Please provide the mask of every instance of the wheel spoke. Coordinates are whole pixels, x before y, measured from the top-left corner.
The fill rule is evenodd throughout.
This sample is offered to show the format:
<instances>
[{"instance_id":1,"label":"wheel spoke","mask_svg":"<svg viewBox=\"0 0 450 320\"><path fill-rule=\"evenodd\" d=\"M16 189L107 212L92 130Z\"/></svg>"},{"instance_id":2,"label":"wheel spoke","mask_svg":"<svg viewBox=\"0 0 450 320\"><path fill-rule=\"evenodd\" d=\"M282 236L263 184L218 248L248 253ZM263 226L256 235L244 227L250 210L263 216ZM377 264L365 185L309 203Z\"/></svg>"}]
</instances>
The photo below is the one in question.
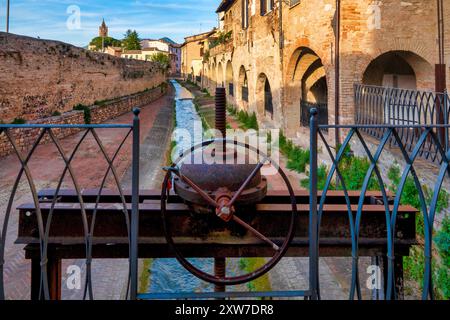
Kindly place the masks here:
<instances>
[{"instance_id":1,"label":"wheel spoke","mask_svg":"<svg viewBox=\"0 0 450 320\"><path fill-rule=\"evenodd\" d=\"M231 207L245 189L247 186L259 171L262 167L264 165L264 161L262 161L258 163L258 164L252 172L247 178L238 190L237 190L228 204L229 207Z\"/></svg>"},{"instance_id":2,"label":"wheel spoke","mask_svg":"<svg viewBox=\"0 0 450 320\"><path fill-rule=\"evenodd\" d=\"M237 223L245 228L254 234L262 240L266 242L271 245L271 246L275 251L279 251L279 246L277 245L272 241L254 228L245 222L235 215L234 215L232 219Z\"/></svg>"},{"instance_id":3,"label":"wheel spoke","mask_svg":"<svg viewBox=\"0 0 450 320\"><path fill-rule=\"evenodd\" d=\"M217 202L213 199L205 192L190 179L187 177L181 174L178 168L173 168L171 167L170 169L164 168L165 169L172 172L178 176L178 177L192 188L206 201L211 205L215 207L219 207L218 206Z\"/></svg>"}]
</instances>

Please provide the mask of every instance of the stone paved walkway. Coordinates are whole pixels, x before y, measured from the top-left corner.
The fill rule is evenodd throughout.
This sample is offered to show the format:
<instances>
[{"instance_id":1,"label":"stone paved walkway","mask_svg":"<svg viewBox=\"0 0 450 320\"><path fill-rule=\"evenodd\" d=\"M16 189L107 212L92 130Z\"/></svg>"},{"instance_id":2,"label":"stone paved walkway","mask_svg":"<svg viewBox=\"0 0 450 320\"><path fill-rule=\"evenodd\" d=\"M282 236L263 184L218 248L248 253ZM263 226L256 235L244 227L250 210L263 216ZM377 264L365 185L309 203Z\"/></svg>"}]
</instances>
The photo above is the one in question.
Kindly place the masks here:
<instances>
[{"instance_id":1,"label":"stone paved walkway","mask_svg":"<svg viewBox=\"0 0 450 320\"><path fill-rule=\"evenodd\" d=\"M171 116L167 116L172 111L173 93L169 94L141 108L141 152L142 172L141 181L143 186L156 183L157 179L156 175L151 174L164 160L165 153L151 153L158 156L148 161L148 145L157 142L162 150L166 148L167 141L164 137L164 130L170 131L170 124L161 120L168 118L171 122ZM29 299L30 269L30 262L24 259L23 246L13 244L17 234L18 219L17 212L13 210L8 226L5 259L5 290L8 299ZM92 271L93 277L94 299L119 299L124 297L128 272L128 260L111 260L103 259L93 261ZM73 161L73 167L81 188L98 188L106 170L106 161L101 159L100 152L92 136L88 135ZM38 147L30 162L30 167L37 189L50 188L55 188L59 177L64 167L63 162L52 144L46 144ZM0 159L0 221L3 221L11 188L19 168L19 163L14 155ZM115 163L116 168L124 186L129 186L130 176L127 172L131 162L131 137L129 137ZM124 129L99 129L96 131L110 156L128 132ZM83 290L68 290L65 284L67 266L75 264L81 267L84 276L84 260L71 261L66 259L62 264L63 282L62 299L81 299ZM27 182L22 179L15 198L13 208L20 204L30 202L31 198ZM83 134L82 132L61 140L61 144L67 154L72 150ZM126 113L108 123L132 123L133 113ZM62 187L73 188L73 184L67 178ZM114 189L113 179L109 178L106 187Z\"/></svg>"}]
</instances>

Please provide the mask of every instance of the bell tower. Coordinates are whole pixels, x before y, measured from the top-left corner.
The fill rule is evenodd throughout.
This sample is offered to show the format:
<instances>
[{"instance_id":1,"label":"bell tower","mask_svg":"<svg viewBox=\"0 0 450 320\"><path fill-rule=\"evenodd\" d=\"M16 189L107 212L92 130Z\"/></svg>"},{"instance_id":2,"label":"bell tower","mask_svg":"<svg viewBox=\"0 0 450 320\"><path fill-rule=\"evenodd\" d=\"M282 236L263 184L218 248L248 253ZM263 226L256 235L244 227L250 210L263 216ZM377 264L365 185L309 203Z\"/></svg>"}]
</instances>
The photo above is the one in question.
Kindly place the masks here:
<instances>
[{"instance_id":1,"label":"bell tower","mask_svg":"<svg viewBox=\"0 0 450 320\"><path fill-rule=\"evenodd\" d=\"M104 37L108 37L108 27L107 27L105 22L103 18L103 20L101 26L99 28L99 37L106 38Z\"/></svg>"}]
</instances>

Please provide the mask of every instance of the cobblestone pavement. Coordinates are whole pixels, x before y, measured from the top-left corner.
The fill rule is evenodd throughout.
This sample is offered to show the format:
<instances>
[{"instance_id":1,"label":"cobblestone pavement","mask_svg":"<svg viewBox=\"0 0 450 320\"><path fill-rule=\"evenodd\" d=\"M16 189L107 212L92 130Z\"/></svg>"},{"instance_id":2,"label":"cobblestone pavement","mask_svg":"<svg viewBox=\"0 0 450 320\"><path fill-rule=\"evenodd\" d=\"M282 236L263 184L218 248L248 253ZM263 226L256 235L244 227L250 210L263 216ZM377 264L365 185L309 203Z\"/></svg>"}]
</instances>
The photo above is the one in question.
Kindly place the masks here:
<instances>
[{"instance_id":1,"label":"cobblestone pavement","mask_svg":"<svg viewBox=\"0 0 450 320\"><path fill-rule=\"evenodd\" d=\"M13 244L17 235L18 219L17 212L13 209L7 229L5 260L5 290L8 299L30 299L30 262L24 259L23 246ZM92 269L94 298L99 299L119 299L125 296L128 271L128 260L119 260L99 259L93 261ZM88 136L73 161L73 168L76 173L79 185L83 188L98 188L107 166L105 160L100 159L100 151L92 137ZM45 188L55 188L64 165L53 145L47 144L38 147L30 162L30 166L37 190ZM140 117L141 121L142 161L146 161L147 144L155 141L150 136L155 133L155 122L160 121L161 114L167 113L167 108L171 109L174 94L169 94L148 105L142 107ZM19 168L19 163L14 155L0 159L0 221L3 221L12 186ZM101 129L97 132L108 154L112 154L127 132L126 130ZM127 171L131 162L131 139L129 138L116 160L115 164L117 171L125 186L129 185ZM13 208L31 201L31 197L27 183L23 177L14 200ZM61 140L61 144L66 153L70 152L82 136L82 132ZM83 295L83 290L69 290L63 283L62 299L80 299ZM63 281L65 281L67 266L75 264L81 268L84 276L84 261L83 259L74 261L68 260L63 261L62 266ZM109 123L131 123L133 116L131 112L115 119ZM73 188L73 184L67 178L62 187ZM113 188L113 179L108 179L107 188ZM166 140L160 138L159 143L164 144ZM161 162L165 154L159 153ZM143 184L147 181L144 175ZM144 165L143 168L151 169Z\"/></svg>"}]
</instances>

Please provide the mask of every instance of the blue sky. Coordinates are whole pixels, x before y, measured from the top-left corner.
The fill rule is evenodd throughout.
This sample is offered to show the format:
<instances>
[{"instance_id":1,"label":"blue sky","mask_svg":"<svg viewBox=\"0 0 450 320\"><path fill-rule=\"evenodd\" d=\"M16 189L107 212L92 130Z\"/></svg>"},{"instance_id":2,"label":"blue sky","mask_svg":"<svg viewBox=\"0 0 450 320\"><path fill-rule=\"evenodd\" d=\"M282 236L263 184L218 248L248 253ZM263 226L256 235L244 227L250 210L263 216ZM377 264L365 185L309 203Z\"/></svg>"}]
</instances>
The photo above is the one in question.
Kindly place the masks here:
<instances>
[{"instance_id":1,"label":"blue sky","mask_svg":"<svg viewBox=\"0 0 450 320\"><path fill-rule=\"evenodd\" d=\"M221 0L70 0L10 0L11 4L10 32L46 39L54 39L70 43L79 46L86 46L90 40L98 34L98 28L103 17L109 28L110 36L121 39L127 29L136 29L142 38L160 38L166 36L177 42L183 42L184 37L188 35L207 31L217 25L217 17L215 11ZM6 0L0 0L0 31L5 31L5 23ZM77 26L76 11L68 11L68 9L80 10L79 28L67 28L67 20L71 26Z\"/></svg>"}]
</instances>

